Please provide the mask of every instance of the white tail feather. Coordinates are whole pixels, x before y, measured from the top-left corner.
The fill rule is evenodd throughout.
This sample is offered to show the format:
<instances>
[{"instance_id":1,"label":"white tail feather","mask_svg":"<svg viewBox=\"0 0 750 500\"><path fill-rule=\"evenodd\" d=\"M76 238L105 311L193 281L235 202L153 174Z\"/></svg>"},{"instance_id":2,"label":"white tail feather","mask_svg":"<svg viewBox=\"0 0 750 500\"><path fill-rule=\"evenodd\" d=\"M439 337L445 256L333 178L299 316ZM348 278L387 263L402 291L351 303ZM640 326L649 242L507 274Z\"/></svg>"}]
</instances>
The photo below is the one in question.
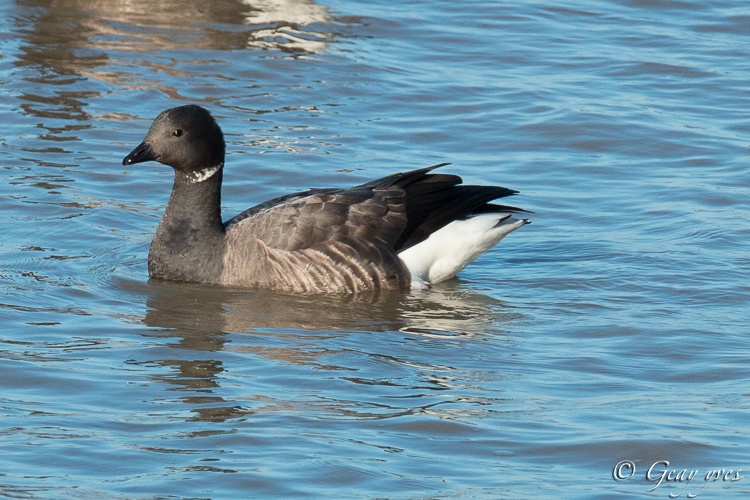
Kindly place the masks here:
<instances>
[{"instance_id":1,"label":"white tail feather","mask_svg":"<svg viewBox=\"0 0 750 500\"><path fill-rule=\"evenodd\" d=\"M410 271L412 279L412 288L422 288L452 278L477 258L496 244L512 231L528 223L528 221L516 219L507 213L487 213L473 216L463 220L455 220L432 234L424 241L398 254Z\"/></svg>"}]
</instances>

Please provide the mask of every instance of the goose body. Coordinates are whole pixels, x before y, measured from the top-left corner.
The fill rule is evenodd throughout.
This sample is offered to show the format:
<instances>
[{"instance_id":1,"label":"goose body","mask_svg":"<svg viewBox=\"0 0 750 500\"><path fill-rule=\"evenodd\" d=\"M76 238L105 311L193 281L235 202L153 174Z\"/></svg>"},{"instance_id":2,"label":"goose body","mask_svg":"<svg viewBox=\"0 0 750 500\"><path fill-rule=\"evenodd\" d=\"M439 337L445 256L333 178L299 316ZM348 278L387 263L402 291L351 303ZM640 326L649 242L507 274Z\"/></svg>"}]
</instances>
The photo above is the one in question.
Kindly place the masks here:
<instances>
[{"instance_id":1,"label":"goose body","mask_svg":"<svg viewBox=\"0 0 750 500\"><path fill-rule=\"evenodd\" d=\"M266 201L223 223L220 209L225 147L222 131L208 111L194 104L165 110L155 119L142 143L123 159L123 166L153 160L170 166L176 171L171 196L153 239L148 256L149 275L155 278L308 293L351 293L370 290L423 288L451 278L512 231L530 222L512 216L524 210L489 202L517 192L503 187L462 185L459 176L431 172L443 164L388 176L348 189L314 189Z\"/></svg>"}]
</instances>

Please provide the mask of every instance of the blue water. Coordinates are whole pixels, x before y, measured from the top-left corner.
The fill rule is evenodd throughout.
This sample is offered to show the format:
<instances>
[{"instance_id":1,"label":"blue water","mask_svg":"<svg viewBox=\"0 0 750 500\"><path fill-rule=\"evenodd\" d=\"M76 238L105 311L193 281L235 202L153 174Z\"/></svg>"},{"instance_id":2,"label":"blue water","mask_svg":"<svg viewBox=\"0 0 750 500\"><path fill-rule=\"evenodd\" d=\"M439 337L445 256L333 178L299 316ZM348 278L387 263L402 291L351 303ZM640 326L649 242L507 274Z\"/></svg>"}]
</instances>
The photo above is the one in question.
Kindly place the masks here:
<instances>
[{"instance_id":1,"label":"blue water","mask_svg":"<svg viewBox=\"0 0 750 500\"><path fill-rule=\"evenodd\" d=\"M740 1L642 0L557 2L268 0L253 2L19 0L0 4L0 164L5 182L0 183L0 496L14 498L192 499L197 498L658 498L738 498L750 495L750 359L747 339L750 316L750 168L750 9ZM349 298L292 296L148 280L147 248L170 191L171 170L155 163L123 167L119 162L143 137L151 121L163 108L197 102L212 110L226 133L228 152L223 201L226 217L272 197L312 187L347 186L395 172L445 161L469 183L498 184L522 191L512 203L533 211L532 220L450 282L431 291L366 301Z\"/></svg>"}]
</instances>

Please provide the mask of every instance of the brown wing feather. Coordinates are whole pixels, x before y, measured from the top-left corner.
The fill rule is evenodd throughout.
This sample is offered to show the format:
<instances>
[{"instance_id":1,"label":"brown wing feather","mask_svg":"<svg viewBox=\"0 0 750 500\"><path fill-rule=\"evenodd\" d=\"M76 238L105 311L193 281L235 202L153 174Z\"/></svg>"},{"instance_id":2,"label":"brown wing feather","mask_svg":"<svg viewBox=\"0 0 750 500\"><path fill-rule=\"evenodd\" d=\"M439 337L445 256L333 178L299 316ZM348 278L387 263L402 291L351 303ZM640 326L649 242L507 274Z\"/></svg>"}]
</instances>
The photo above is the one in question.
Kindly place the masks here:
<instances>
[{"instance_id":1,"label":"brown wing feather","mask_svg":"<svg viewBox=\"0 0 750 500\"><path fill-rule=\"evenodd\" d=\"M487 202L518 193L512 189L496 186L463 186L461 177L449 174L435 174L430 172L446 163L416 170L390 175L350 189L321 189L284 196L249 209L227 222L227 230L247 231L270 247L282 250L293 251L308 248L327 241L357 241L383 245L384 249L397 253L421 242L431 234L454 220L476 213L499 210L517 212L524 211L515 207L491 205Z\"/></svg>"},{"instance_id":2,"label":"brown wing feather","mask_svg":"<svg viewBox=\"0 0 750 500\"><path fill-rule=\"evenodd\" d=\"M315 191L285 197L276 203L267 202L264 206L255 207L227 222L227 230L241 230L264 242L268 247L289 251L305 249L327 241L357 240L375 242L379 241L384 245L391 248L406 226L404 194L389 191L377 192L365 187L357 187L352 189Z\"/></svg>"}]
</instances>

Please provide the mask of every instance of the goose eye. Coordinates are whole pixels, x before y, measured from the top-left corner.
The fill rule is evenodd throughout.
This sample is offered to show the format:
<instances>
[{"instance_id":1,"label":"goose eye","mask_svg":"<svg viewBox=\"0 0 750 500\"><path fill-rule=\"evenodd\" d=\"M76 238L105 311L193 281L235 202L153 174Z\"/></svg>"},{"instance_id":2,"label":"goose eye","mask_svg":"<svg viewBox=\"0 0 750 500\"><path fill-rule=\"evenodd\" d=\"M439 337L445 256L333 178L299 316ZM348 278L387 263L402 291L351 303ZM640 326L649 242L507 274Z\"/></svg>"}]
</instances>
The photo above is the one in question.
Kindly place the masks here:
<instances>
[{"instance_id":1,"label":"goose eye","mask_svg":"<svg viewBox=\"0 0 750 500\"><path fill-rule=\"evenodd\" d=\"M172 133L173 136L178 137L182 136L183 134L183 130L181 129L175 129Z\"/></svg>"}]
</instances>

